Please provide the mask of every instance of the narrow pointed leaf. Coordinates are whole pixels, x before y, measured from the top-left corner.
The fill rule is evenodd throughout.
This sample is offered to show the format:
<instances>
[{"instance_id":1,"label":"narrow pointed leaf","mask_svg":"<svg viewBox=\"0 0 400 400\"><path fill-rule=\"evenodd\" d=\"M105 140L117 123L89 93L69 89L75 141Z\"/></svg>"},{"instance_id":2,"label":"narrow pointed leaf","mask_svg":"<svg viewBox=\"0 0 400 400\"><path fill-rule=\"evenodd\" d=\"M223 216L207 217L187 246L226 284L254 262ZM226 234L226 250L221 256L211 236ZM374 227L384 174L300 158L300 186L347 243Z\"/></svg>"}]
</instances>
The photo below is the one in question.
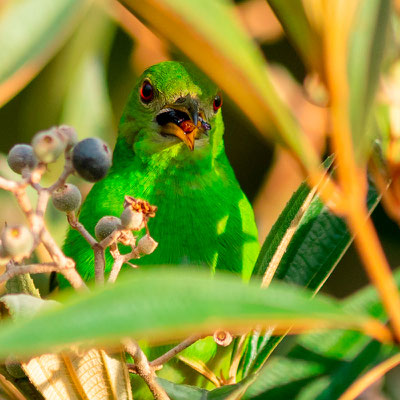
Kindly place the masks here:
<instances>
[{"instance_id":1,"label":"narrow pointed leaf","mask_svg":"<svg viewBox=\"0 0 400 400\"><path fill-rule=\"evenodd\" d=\"M289 0L285 1L275 0L267 0L270 6L281 23L283 28L289 39L297 49L308 67L322 74L322 42L321 38L312 28L307 18L304 8L303 2L298 0Z\"/></svg>"},{"instance_id":2,"label":"narrow pointed leaf","mask_svg":"<svg viewBox=\"0 0 400 400\"><path fill-rule=\"evenodd\" d=\"M88 54L82 59L66 96L61 121L74 127L79 134L80 139L93 136L100 137L109 143L112 138L112 112L106 84L106 75L100 55L94 54Z\"/></svg>"},{"instance_id":3,"label":"narrow pointed leaf","mask_svg":"<svg viewBox=\"0 0 400 400\"><path fill-rule=\"evenodd\" d=\"M292 197L266 239L262 248L254 270L254 278L261 277L265 274L267 269L273 267L269 264L277 251L282 251L279 246L284 246L284 253L274 276L274 280L279 280L305 287L317 292L332 272L352 241L352 238L347 229L345 221L332 213L323 204L318 196L314 197L307 207L296 227L291 226L291 222L301 210L310 191L306 185L302 184ZM243 368L245 376L252 370L259 369L283 337L274 336L269 339L263 335L258 339L254 335L249 342ZM374 209L378 202L378 196L374 187L370 186L368 197L368 206L370 210ZM289 228L296 230L289 243L285 242L285 234Z\"/></svg>"},{"instance_id":4,"label":"narrow pointed leaf","mask_svg":"<svg viewBox=\"0 0 400 400\"><path fill-rule=\"evenodd\" d=\"M340 330L333 330L324 332L300 335L293 346L285 357L272 356L267 363L259 372L255 381L250 387L243 398L248 399L278 398L305 399L336 399L362 374L399 350L394 346L381 344L359 332ZM375 288L368 287L342 301L343 308L354 315L367 313L383 322L388 320ZM395 274L395 280L400 286L400 269Z\"/></svg>"},{"instance_id":5,"label":"narrow pointed leaf","mask_svg":"<svg viewBox=\"0 0 400 400\"><path fill-rule=\"evenodd\" d=\"M258 324L266 325L271 324L284 327L293 326L298 329L312 327L331 326L352 327L360 329L370 328L372 334L384 335L386 331L361 315L354 316L343 312L336 302L322 296L311 300L309 292L280 284L275 284L266 290L261 289L256 285L244 285L239 278L222 274L213 279L206 273L181 267L171 271L156 269L136 272L123 277L117 284L103 288L87 294L73 295L60 306L35 316L31 319L3 325L0 330L0 357L4 357L11 353L18 355L30 355L57 349L77 343L92 345L96 344L105 345L115 343L122 338L132 336L160 342L171 341L186 337L194 332L210 333L218 329L238 330L242 331Z\"/></svg>"},{"instance_id":6,"label":"narrow pointed leaf","mask_svg":"<svg viewBox=\"0 0 400 400\"><path fill-rule=\"evenodd\" d=\"M169 381L164 379L158 378L158 382L164 389L172 400L184 400L188 399L195 400L206 400L209 392L207 390L199 388L194 386L178 384Z\"/></svg>"},{"instance_id":7,"label":"narrow pointed leaf","mask_svg":"<svg viewBox=\"0 0 400 400\"><path fill-rule=\"evenodd\" d=\"M350 116L354 145L358 159L364 161L372 142L372 138L367 136L373 134L371 120L373 115L371 108L374 102L381 69L381 64L385 54L385 43L387 39L390 17L391 4L390 0L364 0L360 2L353 26L353 32L350 39L349 53L348 72L350 95Z\"/></svg>"}]
</instances>

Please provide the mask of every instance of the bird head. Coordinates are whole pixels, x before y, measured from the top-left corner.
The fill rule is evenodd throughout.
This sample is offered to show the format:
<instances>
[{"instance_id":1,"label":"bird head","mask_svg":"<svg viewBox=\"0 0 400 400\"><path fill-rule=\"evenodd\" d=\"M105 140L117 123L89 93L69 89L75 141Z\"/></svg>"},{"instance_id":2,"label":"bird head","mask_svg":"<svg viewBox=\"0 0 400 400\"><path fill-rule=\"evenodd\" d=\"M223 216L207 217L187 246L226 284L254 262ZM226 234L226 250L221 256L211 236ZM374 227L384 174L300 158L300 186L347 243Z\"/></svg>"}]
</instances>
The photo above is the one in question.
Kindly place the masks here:
<instances>
[{"instance_id":1,"label":"bird head","mask_svg":"<svg viewBox=\"0 0 400 400\"><path fill-rule=\"evenodd\" d=\"M162 153L174 157L185 158L203 156L222 144L223 123L220 108L222 104L222 98L216 86L202 73L192 65L171 61L167 61L155 65L147 69L140 77L129 99L123 114L120 125L120 135L125 136L128 142L132 143L135 153L144 158Z\"/></svg>"}]
</instances>

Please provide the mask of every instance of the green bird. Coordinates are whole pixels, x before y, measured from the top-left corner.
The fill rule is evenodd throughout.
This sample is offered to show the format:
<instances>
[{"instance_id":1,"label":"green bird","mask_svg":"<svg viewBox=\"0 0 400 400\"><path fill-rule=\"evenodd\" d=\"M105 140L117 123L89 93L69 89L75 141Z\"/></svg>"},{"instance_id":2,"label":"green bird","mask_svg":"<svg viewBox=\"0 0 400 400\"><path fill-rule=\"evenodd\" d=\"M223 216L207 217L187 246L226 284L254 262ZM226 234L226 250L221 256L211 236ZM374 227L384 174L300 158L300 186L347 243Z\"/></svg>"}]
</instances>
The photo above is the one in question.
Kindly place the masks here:
<instances>
[{"instance_id":1,"label":"green bird","mask_svg":"<svg viewBox=\"0 0 400 400\"><path fill-rule=\"evenodd\" d=\"M259 250L258 236L252 208L236 179L225 152L223 139L224 127L221 111L222 99L217 87L204 75L192 65L169 61L149 67L140 77L128 100L119 125L119 133L113 156L113 164L107 176L93 186L82 207L79 220L93 235L95 226L101 217L109 215L119 217L123 210L124 197L128 195L145 200L158 207L156 217L147 222L151 235L159 244L153 253L133 261L139 265L193 265L214 270L227 270L240 275L245 281L250 278ZM75 260L79 272L85 281L94 279L94 256L91 248L78 232L69 230L64 247L65 254ZM214 356L217 346L211 337L198 342L185 351L185 356L206 362ZM106 256L106 273L110 271L113 260L108 250ZM64 287L68 283L59 276L60 287ZM157 348L149 350L153 359L157 354ZM159 372L168 373L166 366Z\"/></svg>"},{"instance_id":2,"label":"green bird","mask_svg":"<svg viewBox=\"0 0 400 400\"><path fill-rule=\"evenodd\" d=\"M208 78L192 65L171 61L166 61L148 68L139 79L128 100L119 125L119 133L113 156L113 164L107 176L93 186L82 207L79 220L93 235L95 225L101 217L108 215L120 216L123 210L124 196L128 195L145 200L158 207L157 215L149 221L148 225L151 235L159 244L153 253L134 261L137 265L195 265L208 267L212 270L227 270L241 275L244 280L249 279L259 251L258 235L252 207L240 187L225 152L223 139L224 127L221 111L222 99L217 87ZM63 251L76 261L77 268L84 280L88 281L94 278L94 258L92 249L77 231L69 230ZM108 250L106 256L106 273L110 271L113 260ZM60 287L67 286L66 280L59 278Z\"/></svg>"}]
</instances>

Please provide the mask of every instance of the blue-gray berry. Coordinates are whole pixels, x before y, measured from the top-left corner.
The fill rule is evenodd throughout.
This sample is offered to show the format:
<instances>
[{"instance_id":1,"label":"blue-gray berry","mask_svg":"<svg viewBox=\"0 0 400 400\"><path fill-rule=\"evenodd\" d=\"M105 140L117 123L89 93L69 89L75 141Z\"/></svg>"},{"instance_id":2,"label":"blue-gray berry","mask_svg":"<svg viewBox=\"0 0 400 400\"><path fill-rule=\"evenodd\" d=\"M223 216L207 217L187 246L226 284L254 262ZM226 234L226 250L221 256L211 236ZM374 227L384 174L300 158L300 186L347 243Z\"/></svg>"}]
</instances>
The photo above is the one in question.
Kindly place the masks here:
<instances>
[{"instance_id":1,"label":"blue-gray berry","mask_svg":"<svg viewBox=\"0 0 400 400\"><path fill-rule=\"evenodd\" d=\"M25 144L17 144L11 148L8 154L7 159L8 164L13 171L19 174L21 174L24 168L31 170L36 166L38 161L34 154L32 146Z\"/></svg>"},{"instance_id":2,"label":"blue-gray berry","mask_svg":"<svg viewBox=\"0 0 400 400\"><path fill-rule=\"evenodd\" d=\"M71 212L76 210L79 208L82 199L80 190L75 185L67 183L62 186L54 191L52 195L52 201L54 206L59 210L65 212Z\"/></svg>"},{"instance_id":3,"label":"blue-gray berry","mask_svg":"<svg viewBox=\"0 0 400 400\"><path fill-rule=\"evenodd\" d=\"M104 239L110 235L113 232L120 227L122 221L118 218L113 216L106 216L101 218L98 222L95 227L95 234L96 238L100 241Z\"/></svg>"},{"instance_id":4,"label":"blue-gray berry","mask_svg":"<svg viewBox=\"0 0 400 400\"><path fill-rule=\"evenodd\" d=\"M103 179L106 175L111 165L112 158L110 149L105 142L98 138L88 138L81 141L73 148L72 155L72 160L74 168L82 178L90 182L95 182Z\"/></svg>"}]
</instances>

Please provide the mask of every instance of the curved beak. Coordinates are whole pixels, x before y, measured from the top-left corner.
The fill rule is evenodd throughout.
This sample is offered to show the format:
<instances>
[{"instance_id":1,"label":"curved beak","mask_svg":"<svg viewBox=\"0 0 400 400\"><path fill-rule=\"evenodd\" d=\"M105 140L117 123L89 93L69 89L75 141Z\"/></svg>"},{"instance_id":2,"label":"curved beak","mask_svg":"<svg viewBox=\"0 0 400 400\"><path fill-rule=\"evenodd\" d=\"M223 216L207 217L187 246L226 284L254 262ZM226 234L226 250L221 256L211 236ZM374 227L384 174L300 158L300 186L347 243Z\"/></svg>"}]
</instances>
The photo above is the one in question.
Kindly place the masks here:
<instances>
[{"instance_id":1,"label":"curved beak","mask_svg":"<svg viewBox=\"0 0 400 400\"><path fill-rule=\"evenodd\" d=\"M199 119L199 107L198 100L188 95L187 96L179 98L172 104L166 105L157 116L157 121L161 126L161 134L168 135L174 135L183 141L192 152L194 149L195 141L199 129L202 125Z\"/></svg>"},{"instance_id":2,"label":"curved beak","mask_svg":"<svg viewBox=\"0 0 400 400\"><path fill-rule=\"evenodd\" d=\"M191 120L196 127L198 123L199 111L199 107L198 100L188 95L186 97L182 97L177 99L170 107L184 112L188 114Z\"/></svg>"}]
</instances>

